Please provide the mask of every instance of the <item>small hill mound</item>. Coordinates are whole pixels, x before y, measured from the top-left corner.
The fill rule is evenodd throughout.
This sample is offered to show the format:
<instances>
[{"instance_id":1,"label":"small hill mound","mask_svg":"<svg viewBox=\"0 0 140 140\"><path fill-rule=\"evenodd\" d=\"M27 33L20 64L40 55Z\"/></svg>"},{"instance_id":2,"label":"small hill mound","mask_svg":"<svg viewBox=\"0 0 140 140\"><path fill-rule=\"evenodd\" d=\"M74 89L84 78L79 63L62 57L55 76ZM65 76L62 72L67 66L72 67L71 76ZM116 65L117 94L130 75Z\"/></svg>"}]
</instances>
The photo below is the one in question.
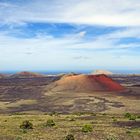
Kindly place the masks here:
<instances>
[{"instance_id":1,"label":"small hill mound","mask_svg":"<svg viewBox=\"0 0 140 140\"><path fill-rule=\"evenodd\" d=\"M66 77L78 75L77 73L69 73L61 75L63 78Z\"/></svg>"},{"instance_id":2,"label":"small hill mound","mask_svg":"<svg viewBox=\"0 0 140 140\"><path fill-rule=\"evenodd\" d=\"M30 72L25 71L23 72L17 73L10 76L12 78L35 78L40 77L44 77L46 76L41 74Z\"/></svg>"},{"instance_id":3,"label":"small hill mound","mask_svg":"<svg viewBox=\"0 0 140 140\"><path fill-rule=\"evenodd\" d=\"M109 71L105 70L96 70L91 74L95 75L99 74L112 75L113 73Z\"/></svg>"},{"instance_id":4,"label":"small hill mound","mask_svg":"<svg viewBox=\"0 0 140 140\"><path fill-rule=\"evenodd\" d=\"M47 89L53 91L69 91L84 92L101 91L117 91L122 90L125 88L107 76L103 74L100 75L79 75L65 76L60 79L61 80L56 81L49 85L48 85Z\"/></svg>"},{"instance_id":5,"label":"small hill mound","mask_svg":"<svg viewBox=\"0 0 140 140\"><path fill-rule=\"evenodd\" d=\"M0 78L5 78L6 76L7 75L1 74L0 73Z\"/></svg>"}]
</instances>

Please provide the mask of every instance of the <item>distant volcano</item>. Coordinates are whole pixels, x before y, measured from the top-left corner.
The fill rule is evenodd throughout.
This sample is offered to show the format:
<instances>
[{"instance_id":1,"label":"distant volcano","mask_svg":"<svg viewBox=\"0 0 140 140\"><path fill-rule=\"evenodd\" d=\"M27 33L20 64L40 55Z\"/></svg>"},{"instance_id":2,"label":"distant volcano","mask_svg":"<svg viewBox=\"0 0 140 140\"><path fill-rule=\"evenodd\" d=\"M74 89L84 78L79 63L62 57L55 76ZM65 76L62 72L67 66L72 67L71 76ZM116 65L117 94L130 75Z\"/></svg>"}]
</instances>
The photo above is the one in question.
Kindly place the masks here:
<instances>
[{"instance_id":1,"label":"distant volcano","mask_svg":"<svg viewBox=\"0 0 140 140\"><path fill-rule=\"evenodd\" d=\"M105 70L95 70L92 74L96 75L97 74L101 74L110 75L114 74L112 72Z\"/></svg>"},{"instance_id":2,"label":"distant volcano","mask_svg":"<svg viewBox=\"0 0 140 140\"><path fill-rule=\"evenodd\" d=\"M10 76L12 78L30 78L41 77L45 77L45 75L40 74L31 72L23 71L24 72L17 73Z\"/></svg>"},{"instance_id":3,"label":"distant volcano","mask_svg":"<svg viewBox=\"0 0 140 140\"><path fill-rule=\"evenodd\" d=\"M7 76L3 74L0 74L0 78L3 78Z\"/></svg>"},{"instance_id":4,"label":"distant volcano","mask_svg":"<svg viewBox=\"0 0 140 140\"><path fill-rule=\"evenodd\" d=\"M50 84L47 88L48 89L52 91L71 91L84 92L101 91L119 91L124 89L125 88L118 83L107 76L103 74L100 75L75 75L65 76L61 78L61 79Z\"/></svg>"}]
</instances>

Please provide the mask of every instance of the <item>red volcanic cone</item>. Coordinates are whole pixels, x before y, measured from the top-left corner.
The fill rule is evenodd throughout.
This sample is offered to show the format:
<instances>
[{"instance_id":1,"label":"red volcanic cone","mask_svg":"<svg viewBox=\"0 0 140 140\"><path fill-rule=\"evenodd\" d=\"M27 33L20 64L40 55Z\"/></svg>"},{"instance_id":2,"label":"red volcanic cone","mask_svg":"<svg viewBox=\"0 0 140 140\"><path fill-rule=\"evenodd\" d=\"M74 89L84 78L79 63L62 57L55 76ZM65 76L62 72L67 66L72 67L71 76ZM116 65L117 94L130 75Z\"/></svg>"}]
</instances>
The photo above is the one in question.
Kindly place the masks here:
<instances>
[{"instance_id":1,"label":"red volcanic cone","mask_svg":"<svg viewBox=\"0 0 140 140\"><path fill-rule=\"evenodd\" d=\"M124 90L124 87L122 86L118 83L107 76L103 74L99 75L75 75L65 76L60 79L61 80L56 81L48 86L47 88L53 91L76 91L80 92L85 91L83 92L100 91L117 91Z\"/></svg>"}]
</instances>

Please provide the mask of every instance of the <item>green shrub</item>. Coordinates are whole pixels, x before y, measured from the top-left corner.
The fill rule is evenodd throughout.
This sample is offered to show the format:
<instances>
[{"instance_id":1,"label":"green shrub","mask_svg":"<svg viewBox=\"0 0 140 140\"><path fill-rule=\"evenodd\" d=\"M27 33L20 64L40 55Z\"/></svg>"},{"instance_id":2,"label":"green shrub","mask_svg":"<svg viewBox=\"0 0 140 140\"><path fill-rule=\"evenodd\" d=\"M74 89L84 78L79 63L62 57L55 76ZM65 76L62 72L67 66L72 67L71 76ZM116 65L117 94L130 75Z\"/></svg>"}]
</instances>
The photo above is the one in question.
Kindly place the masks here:
<instances>
[{"instance_id":1,"label":"green shrub","mask_svg":"<svg viewBox=\"0 0 140 140\"><path fill-rule=\"evenodd\" d=\"M113 122L116 122L118 120L114 117L112 117Z\"/></svg>"},{"instance_id":2,"label":"green shrub","mask_svg":"<svg viewBox=\"0 0 140 140\"><path fill-rule=\"evenodd\" d=\"M128 131L127 129L126 134L131 134L132 133L129 129Z\"/></svg>"},{"instance_id":3,"label":"green shrub","mask_svg":"<svg viewBox=\"0 0 140 140\"><path fill-rule=\"evenodd\" d=\"M92 125L88 124L84 125L82 128L82 132L88 133L86 132L92 132L93 128Z\"/></svg>"},{"instance_id":4,"label":"green shrub","mask_svg":"<svg viewBox=\"0 0 140 140\"><path fill-rule=\"evenodd\" d=\"M12 113L12 115L25 115L25 113L21 112L16 112Z\"/></svg>"},{"instance_id":5,"label":"green shrub","mask_svg":"<svg viewBox=\"0 0 140 140\"><path fill-rule=\"evenodd\" d=\"M50 112L49 115L52 116L58 116L60 114L54 111L52 112Z\"/></svg>"},{"instance_id":6,"label":"green shrub","mask_svg":"<svg viewBox=\"0 0 140 140\"><path fill-rule=\"evenodd\" d=\"M46 125L47 127L51 127L55 126L55 122L51 119L49 119L48 121L47 119Z\"/></svg>"},{"instance_id":7,"label":"green shrub","mask_svg":"<svg viewBox=\"0 0 140 140\"><path fill-rule=\"evenodd\" d=\"M65 138L65 140L75 140L73 135L72 134L68 134Z\"/></svg>"},{"instance_id":8,"label":"green shrub","mask_svg":"<svg viewBox=\"0 0 140 140\"><path fill-rule=\"evenodd\" d=\"M129 113L126 113L125 116L127 118L130 120L136 120L137 116Z\"/></svg>"},{"instance_id":9,"label":"green shrub","mask_svg":"<svg viewBox=\"0 0 140 140\"><path fill-rule=\"evenodd\" d=\"M89 114L92 116L96 116L98 114L94 113Z\"/></svg>"},{"instance_id":10,"label":"green shrub","mask_svg":"<svg viewBox=\"0 0 140 140\"><path fill-rule=\"evenodd\" d=\"M106 140L119 140L114 136L108 136Z\"/></svg>"},{"instance_id":11,"label":"green shrub","mask_svg":"<svg viewBox=\"0 0 140 140\"><path fill-rule=\"evenodd\" d=\"M130 118L131 116L131 114L127 112L127 114L126 112L124 116L126 117L124 118Z\"/></svg>"},{"instance_id":12,"label":"green shrub","mask_svg":"<svg viewBox=\"0 0 140 140\"><path fill-rule=\"evenodd\" d=\"M129 118L129 120L136 120L137 117L135 115L131 115Z\"/></svg>"},{"instance_id":13,"label":"green shrub","mask_svg":"<svg viewBox=\"0 0 140 140\"><path fill-rule=\"evenodd\" d=\"M20 126L20 128L25 129L33 129L33 125L30 121L26 120L25 121L24 120Z\"/></svg>"},{"instance_id":14,"label":"green shrub","mask_svg":"<svg viewBox=\"0 0 140 140\"><path fill-rule=\"evenodd\" d=\"M71 121L75 121L76 120L75 117L72 116L67 120Z\"/></svg>"},{"instance_id":15,"label":"green shrub","mask_svg":"<svg viewBox=\"0 0 140 140\"><path fill-rule=\"evenodd\" d=\"M104 113L101 115L105 116L108 114Z\"/></svg>"},{"instance_id":16,"label":"green shrub","mask_svg":"<svg viewBox=\"0 0 140 140\"><path fill-rule=\"evenodd\" d=\"M44 114L45 115L49 115L46 111Z\"/></svg>"}]
</instances>

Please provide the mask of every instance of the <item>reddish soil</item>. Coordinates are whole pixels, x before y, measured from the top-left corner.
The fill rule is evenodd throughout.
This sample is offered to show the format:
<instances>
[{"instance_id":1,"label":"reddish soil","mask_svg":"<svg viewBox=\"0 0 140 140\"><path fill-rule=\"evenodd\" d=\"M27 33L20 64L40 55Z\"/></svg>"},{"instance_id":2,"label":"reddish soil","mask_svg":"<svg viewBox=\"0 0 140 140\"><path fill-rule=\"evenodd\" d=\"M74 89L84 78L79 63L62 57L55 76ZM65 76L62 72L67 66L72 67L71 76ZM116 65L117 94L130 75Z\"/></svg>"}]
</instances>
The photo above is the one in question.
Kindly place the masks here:
<instances>
[{"instance_id":1,"label":"reddish soil","mask_svg":"<svg viewBox=\"0 0 140 140\"><path fill-rule=\"evenodd\" d=\"M108 90L111 91L113 91L116 90L114 91L118 90L122 90L125 88L118 83L107 76L103 74L99 75L90 75L87 77L92 78L94 79Z\"/></svg>"}]
</instances>

